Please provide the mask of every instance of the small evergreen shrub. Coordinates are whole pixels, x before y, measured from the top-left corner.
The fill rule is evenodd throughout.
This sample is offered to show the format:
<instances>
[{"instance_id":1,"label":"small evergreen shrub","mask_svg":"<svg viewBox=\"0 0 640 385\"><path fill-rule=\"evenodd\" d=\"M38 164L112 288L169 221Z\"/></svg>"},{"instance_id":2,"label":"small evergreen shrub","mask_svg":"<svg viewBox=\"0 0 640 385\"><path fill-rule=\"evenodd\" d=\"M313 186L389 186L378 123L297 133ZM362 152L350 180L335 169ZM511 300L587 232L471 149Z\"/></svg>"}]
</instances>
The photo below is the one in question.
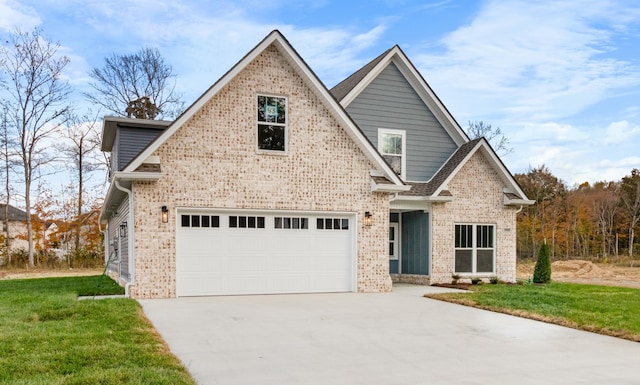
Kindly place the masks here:
<instances>
[{"instance_id":1,"label":"small evergreen shrub","mask_svg":"<svg viewBox=\"0 0 640 385\"><path fill-rule=\"evenodd\" d=\"M549 247L545 240L540 247L537 261L536 261L533 278L533 283L549 283L551 280L551 269L550 252Z\"/></svg>"},{"instance_id":2,"label":"small evergreen shrub","mask_svg":"<svg viewBox=\"0 0 640 385\"><path fill-rule=\"evenodd\" d=\"M482 279L480 278L472 278L471 281L473 285L477 285L482 283Z\"/></svg>"},{"instance_id":3,"label":"small evergreen shrub","mask_svg":"<svg viewBox=\"0 0 640 385\"><path fill-rule=\"evenodd\" d=\"M499 283L499 280L497 276L494 276L489 279L490 283L495 285Z\"/></svg>"}]
</instances>

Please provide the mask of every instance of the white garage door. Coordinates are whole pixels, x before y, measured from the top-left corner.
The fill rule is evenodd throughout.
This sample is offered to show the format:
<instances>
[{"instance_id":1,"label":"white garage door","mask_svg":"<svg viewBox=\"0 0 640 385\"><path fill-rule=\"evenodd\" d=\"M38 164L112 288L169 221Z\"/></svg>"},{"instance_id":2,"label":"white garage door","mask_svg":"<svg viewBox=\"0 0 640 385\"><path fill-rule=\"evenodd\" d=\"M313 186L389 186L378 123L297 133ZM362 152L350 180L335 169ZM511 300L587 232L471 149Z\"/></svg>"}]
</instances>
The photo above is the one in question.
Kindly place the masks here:
<instances>
[{"instance_id":1,"label":"white garage door","mask_svg":"<svg viewBox=\"0 0 640 385\"><path fill-rule=\"evenodd\" d=\"M252 294L333 292L355 291L355 216L349 214L285 212L213 211L179 210L177 220L177 296Z\"/></svg>"}]
</instances>

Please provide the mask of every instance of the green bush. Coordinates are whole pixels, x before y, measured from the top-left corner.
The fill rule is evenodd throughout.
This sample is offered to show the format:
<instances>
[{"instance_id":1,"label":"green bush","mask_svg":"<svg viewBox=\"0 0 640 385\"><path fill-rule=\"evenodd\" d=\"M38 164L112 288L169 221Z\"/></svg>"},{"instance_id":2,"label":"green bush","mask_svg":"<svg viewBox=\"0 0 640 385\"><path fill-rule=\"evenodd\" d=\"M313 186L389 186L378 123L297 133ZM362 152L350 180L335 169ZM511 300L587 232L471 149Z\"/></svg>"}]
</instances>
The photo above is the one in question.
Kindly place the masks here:
<instances>
[{"instance_id":1,"label":"green bush","mask_svg":"<svg viewBox=\"0 0 640 385\"><path fill-rule=\"evenodd\" d=\"M533 280L534 283L549 283L551 280L551 269L550 252L548 244L544 241L540 247L534 271Z\"/></svg>"}]
</instances>

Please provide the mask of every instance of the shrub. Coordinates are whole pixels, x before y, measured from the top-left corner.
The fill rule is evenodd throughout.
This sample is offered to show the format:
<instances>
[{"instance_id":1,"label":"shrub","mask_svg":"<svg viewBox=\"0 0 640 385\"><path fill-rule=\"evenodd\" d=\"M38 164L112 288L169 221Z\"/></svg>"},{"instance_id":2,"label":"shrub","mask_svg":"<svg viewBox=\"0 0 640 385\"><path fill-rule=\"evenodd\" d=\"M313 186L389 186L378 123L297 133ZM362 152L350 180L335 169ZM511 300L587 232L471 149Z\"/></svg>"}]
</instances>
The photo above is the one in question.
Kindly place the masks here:
<instances>
[{"instance_id":1,"label":"shrub","mask_svg":"<svg viewBox=\"0 0 640 385\"><path fill-rule=\"evenodd\" d=\"M495 284L494 285L499 283L499 280L497 276L493 276L492 278L491 276L489 280L491 284Z\"/></svg>"},{"instance_id":2,"label":"shrub","mask_svg":"<svg viewBox=\"0 0 640 385\"><path fill-rule=\"evenodd\" d=\"M472 277L471 282L473 285L477 285L482 283L482 279L480 278L473 278Z\"/></svg>"},{"instance_id":3,"label":"shrub","mask_svg":"<svg viewBox=\"0 0 640 385\"><path fill-rule=\"evenodd\" d=\"M551 269L550 252L549 247L545 240L540 247L534 271L533 280L534 283L547 283L551 281Z\"/></svg>"}]
</instances>

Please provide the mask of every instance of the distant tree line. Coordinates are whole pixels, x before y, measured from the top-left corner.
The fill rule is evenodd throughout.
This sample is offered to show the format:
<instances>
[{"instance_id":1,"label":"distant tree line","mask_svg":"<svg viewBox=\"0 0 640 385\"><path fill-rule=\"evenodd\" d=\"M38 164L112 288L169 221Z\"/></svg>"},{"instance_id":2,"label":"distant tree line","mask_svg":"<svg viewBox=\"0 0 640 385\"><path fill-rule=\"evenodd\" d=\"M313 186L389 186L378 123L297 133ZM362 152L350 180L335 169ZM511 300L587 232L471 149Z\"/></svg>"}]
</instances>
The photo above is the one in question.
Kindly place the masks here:
<instances>
[{"instance_id":1,"label":"distant tree line","mask_svg":"<svg viewBox=\"0 0 640 385\"><path fill-rule=\"evenodd\" d=\"M591 184L587 182L570 187L551 173L549 169L543 165L522 174L516 174L515 178L529 199L535 200L535 204L522 209L517 218L517 252L519 257L532 258L536 255L542 242L547 241L552 259L568 259L573 258L606 260L613 256L619 257L623 256L632 258L640 252L636 235L640 224L640 170L634 169L619 181L602 181Z\"/></svg>"}]
</instances>

